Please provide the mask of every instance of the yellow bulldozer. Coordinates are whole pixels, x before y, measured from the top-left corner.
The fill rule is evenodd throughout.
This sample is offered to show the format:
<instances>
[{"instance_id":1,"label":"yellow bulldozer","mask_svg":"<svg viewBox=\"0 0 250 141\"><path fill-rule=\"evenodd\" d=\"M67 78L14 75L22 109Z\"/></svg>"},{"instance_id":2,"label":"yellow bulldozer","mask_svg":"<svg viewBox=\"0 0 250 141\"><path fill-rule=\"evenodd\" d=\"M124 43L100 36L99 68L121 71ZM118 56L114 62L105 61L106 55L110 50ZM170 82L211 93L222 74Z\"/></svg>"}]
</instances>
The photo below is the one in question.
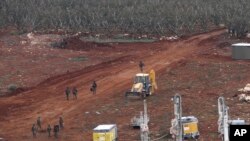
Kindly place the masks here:
<instances>
[{"instance_id":1,"label":"yellow bulldozer","mask_svg":"<svg viewBox=\"0 0 250 141\"><path fill-rule=\"evenodd\" d=\"M150 73L137 73L135 76L134 80L134 84L132 86L131 90L126 92L125 95L127 97L140 97L144 98L153 94L157 88L156 82L155 79L155 71L153 70L151 70Z\"/></svg>"}]
</instances>

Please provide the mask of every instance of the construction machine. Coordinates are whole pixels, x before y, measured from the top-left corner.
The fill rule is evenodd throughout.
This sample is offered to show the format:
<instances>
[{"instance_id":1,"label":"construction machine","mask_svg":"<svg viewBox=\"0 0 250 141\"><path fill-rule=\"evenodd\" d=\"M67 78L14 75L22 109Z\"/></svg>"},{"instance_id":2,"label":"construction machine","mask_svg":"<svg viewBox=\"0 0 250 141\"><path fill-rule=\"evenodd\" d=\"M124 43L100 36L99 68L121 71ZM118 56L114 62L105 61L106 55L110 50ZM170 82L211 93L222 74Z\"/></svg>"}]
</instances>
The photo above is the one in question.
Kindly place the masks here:
<instances>
[{"instance_id":1,"label":"construction machine","mask_svg":"<svg viewBox=\"0 0 250 141\"><path fill-rule=\"evenodd\" d=\"M152 95L157 87L155 79L155 71L153 70L151 70L150 73L137 73L135 76L134 80L134 84L132 86L131 90L126 92L125 95L127 97L136 97L141 96L139 97L145 98L147 96Z\"/></svg>"},{"instance_id":2,"label":"construction machine","mask_svg":"<svg viewBox=\"0 0 250 141\"><path fill-rule=\"evenodd\" d=\"M224 97L219 97L218 100L218 112L219 116L218 121L218 132L220 135L222 139L222 141L230 141L229 138L230 125L246 125L245 120L239 120L241 119L234 120L230 120L229 117L228 111L229 107L226 106L225 102Z\"/></svg>"},{"instance_id":3,"label":"construction machine","mask_svg":"<svg viewBox=\"0 0 250 141\"><path fill-rule=\"evenodd\" d=\"M175 140L176 141L182 141L188 139L198 139L200 134L199 135L198 126L198 120L196 117L192 116L190 116L182 117L182 111L181 100L181 96L177 94L176 94L172 100L174 101L174 113L175 117L176 118L172 119L171 124L172 125L170 129L170 133Z\"/></svg>"}]
</instances>

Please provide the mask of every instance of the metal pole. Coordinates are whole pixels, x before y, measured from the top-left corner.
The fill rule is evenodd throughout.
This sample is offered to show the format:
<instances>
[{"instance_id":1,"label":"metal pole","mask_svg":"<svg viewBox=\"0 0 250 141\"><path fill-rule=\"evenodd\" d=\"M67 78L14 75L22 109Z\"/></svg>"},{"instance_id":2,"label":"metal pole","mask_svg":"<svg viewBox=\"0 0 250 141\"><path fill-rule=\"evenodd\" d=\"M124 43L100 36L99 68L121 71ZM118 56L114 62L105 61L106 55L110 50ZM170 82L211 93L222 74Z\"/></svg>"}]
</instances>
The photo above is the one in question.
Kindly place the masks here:
<instances>
[{"instance_id":1,"label":"metal pole","mask_svg":"<svg viewBox=\"0 0 250 141\"><path fill-rule=\"evenodd\" d=\"M174 98L175 107L174 105L175 111L175 116L177 123L177 129L178 133L177 134L176 141L181 141L183 140L182 133L183 135L182 130L182 122L181 120L182 114L181 97L179 94L176 94Z\"/></svg>"},{"instance_id":2,"label":"metal pole","mask_svg":"<svg viewBox=\"0 0 250 141\"><path fill-rule=\"evenodd\" d=\"M218 100L218 112L219 116L218 123L218 131L223 137L223 141L229 141L229 120L228 111L229 107L226 106L225 103L224 97L219 97Z\"/></svg>"},{"instance_id":3,"label":"metal pole","mask_svg":"<svg viewBox=\"0 0 250 141\"><path fill-rule=\"evenodd\" d=\"M225 109L224 122L224 141L229 141L229 132L228 127L229 129L228 120L228 109L230 108L226 107Z\"/></svg>"},{"instance_id":4,"label":"metal pole","mask_svg":"<svg viewBox=\"0 0 250 141\"><path fill-rule=\"evenodd\" d=\"M149 136L148 121L147 108L147 104L145 99L144 101L144 108L143 123L140 125L141 129L141 141L149 141L149 139L148 134Z\"/></svg>"},{"instance_id":5,"label":"metal pole","mask_svg":"<svg viewBox=\"0 0 250 141\"><path fill-rule=\"evenodd\" d=\"M147 108L147 104L145 99L144 102L144 123L147 124L149 123L147 123L148 121Z\"/></svg>"},{"instance_id":6,"label":"metal pole","mask_svg":"<svg viewBox=\"0 0 250 141\"><path fill-rule=\"evenodd\" d=\"M224 134L224 125L223 127L224 123L225 110L225 106L224 99L223 97L219 97L218 100L218 112L219 116L218 123L218 131L220 134Z\"/></svg>"}]
</instances>

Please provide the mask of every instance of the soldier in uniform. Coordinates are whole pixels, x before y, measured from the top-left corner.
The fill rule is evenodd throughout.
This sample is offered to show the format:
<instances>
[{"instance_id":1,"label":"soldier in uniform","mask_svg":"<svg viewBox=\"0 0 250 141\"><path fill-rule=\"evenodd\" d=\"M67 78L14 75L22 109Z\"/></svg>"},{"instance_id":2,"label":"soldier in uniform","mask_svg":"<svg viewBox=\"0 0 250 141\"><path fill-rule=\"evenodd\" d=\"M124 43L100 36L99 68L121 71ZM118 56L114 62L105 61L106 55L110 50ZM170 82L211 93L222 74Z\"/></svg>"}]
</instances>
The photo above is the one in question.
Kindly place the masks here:
<instances>
[{"instance_id":1,"label":"soldier in uniform","mask_svg":"<svg viewBox=\"0 0 250 141\"><path fill-rule=\"evenodd\" d=\"M62 130L64 127L64 122L62 117L60 115L59 120L59 125Z\"/></svg>"},{"instance_id":2,"label":"soldier in uniform","mask_svg":"<svg viewBox=\"0 0 250 141\"><path fill-rule=\"evenodd\" d=\"M75 86L72 91L73 95L74 95L75 99L77 99L77 95L78 91Z\"/></svg>"},{"instance_id":3,"label":"soldier in uniform","mask_svg":"<svg viewBox=\"0 0 250 141\"><path fill-rule=\"evenodd\" d=\"M40 130L41 130L42 126L41 128L41 117L38 117L37 120L37 125Z\"/></svg>"},{"instance_id":4,"label":"soldier in uniform","mask_svg":"<svg viewBox=\"0 0 250 141\"><path fill-rule=\"evenodd\" d=\"M59 127L58 125L54 125L54 130L53 128L55 138L57 138L58 137Z\"/></svg>"},{"instance_id":5,"label":"soldier in uniform","mask_svg":"<svg viewBox=\"0 0 250 141\"><path fill-rule=\"evenodd\" d=\"M140 60L139 65L141 72L143 72L143 67L146 65L141 61Z\"/></svg>"},{"instance_id":6,"label":"soldier in uniform","mask_svg":"<svg viewBox=\"0 0 250 141\"><path fill-rule=\"evenodd\" d=\"M94 80L91 88L90 90L94 93L92 94L96 94L97 85L95 81Z\"/></svg>"},{"instance_id":7,"label":"soldier in uniform","mask_svg":"<svg viewBox=\"0 0 250 141\"><path fill-rule=\"evenodd\" d=\"M51 128L50 123L47 128L48 136L49 137L51 137Z\"/></svg>"},{"instance_id":8,"label":"soldier in uniform","mask_svg":"<svg viewBox=\"0 0 250 141\"><path fill-rule=\"evenodd\" d=\"M36 124L33 124L31 130L34 138L35 136L36 138L37 129L35 125Z\"/></svg>"},{"instance_id":9,"label":"soldier in uniform","mask_svg":"<svg viewBox=\"0 0 250 141\"><path fill-rule=\"evenodd\" d=\"M67 100L69 100L70 90L68 86L65 91L66 96Z\"/></svg>"}]
</instances>

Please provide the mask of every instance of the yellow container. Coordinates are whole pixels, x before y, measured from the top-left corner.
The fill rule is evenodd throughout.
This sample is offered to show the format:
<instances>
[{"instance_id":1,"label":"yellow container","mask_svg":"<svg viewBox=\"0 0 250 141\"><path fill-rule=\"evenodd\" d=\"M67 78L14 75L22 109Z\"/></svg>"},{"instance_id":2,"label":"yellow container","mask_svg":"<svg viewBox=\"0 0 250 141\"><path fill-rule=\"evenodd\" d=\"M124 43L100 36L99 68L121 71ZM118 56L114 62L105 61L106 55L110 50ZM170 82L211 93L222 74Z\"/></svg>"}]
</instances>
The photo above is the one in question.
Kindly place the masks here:
<instances>
[{"instance_id":1,"label":"yellow container","mask_svg":"<svg viewBox=\"0 0 250 141\"><path fill-rule=\"evenodd\" d=\"M183 123L183 128L184 134L198 133L196 132L198 132L198 127L197 122L191 122L189 123Z\"/></svg>"},{"instance_id":2,"label":"yellow container","mask_svg":"<svg viewBox=\"0 0 250 141\"><path fill-rule=\"evenodd\" d=\"M197 139L199 138L198 123L198 119L196 117L192 116L187 116L189 117L182 117L181 121L182 119L183 131L183 135L184 139L192 138Z\"/></svg>"},{"instance_id":3,"label":"yellow container","mask_svg":"<svg viewBox=\"0 0 250 141\"><path fill-rule=\"evenodd\" d=\"M107 124L105 125L99 125L95 128L93 130L93 141L116 141L117 139L117 126L114 124Z\"/></svg>"}]
</instances>

